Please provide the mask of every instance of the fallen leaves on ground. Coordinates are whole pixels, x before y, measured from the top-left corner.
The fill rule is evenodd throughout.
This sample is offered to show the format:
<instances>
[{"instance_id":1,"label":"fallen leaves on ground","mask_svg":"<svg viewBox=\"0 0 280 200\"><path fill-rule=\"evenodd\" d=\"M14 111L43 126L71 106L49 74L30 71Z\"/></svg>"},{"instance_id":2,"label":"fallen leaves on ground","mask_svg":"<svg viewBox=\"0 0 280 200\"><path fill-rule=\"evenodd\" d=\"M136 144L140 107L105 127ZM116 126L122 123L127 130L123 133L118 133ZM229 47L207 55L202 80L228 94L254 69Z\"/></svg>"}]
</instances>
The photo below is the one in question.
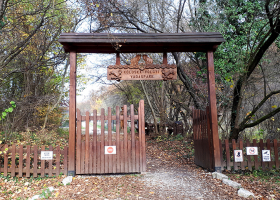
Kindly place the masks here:
<instances>
[{"instance_id":1,"label":"fallen leaves on ground","mask_svg":"<svg viewBox=\"0 0 280 200\"><path fill-rule=\"evenodd\" d=\"M149 174L145 175L137 174L131 174L129 175L118 175L78 176L74 177L70 185L64 186L61 182L66 176L53 178L31 179L23 178L11 179L0 178L0 199L24 199L29 198L35 195L40 194L49 187L54 186L55 190L48 199L159 199L158 196L161 195L162 199L178 199L176 188L173 187L171 191L163 185L157 185L145 184L145 179ZM237 190L222 183L221 180L213 179L210 173L198 167L194 163L193 155L194 153L192 140L161 140L163 141L147 139L147 172L152 174L160 171L167 174L172 178L182 178L182 172L189 172L195 176L197 182L202 183L203 188L198 188L199 191L205 190L210 191L221 199L244 199L237 196ZM280 199L279 190L279 183L259 180L258 177L251 176L233 175L228 173L229 178L242 184L243 188L252 192L260 199Z\"/></svg>"}]
</instances>

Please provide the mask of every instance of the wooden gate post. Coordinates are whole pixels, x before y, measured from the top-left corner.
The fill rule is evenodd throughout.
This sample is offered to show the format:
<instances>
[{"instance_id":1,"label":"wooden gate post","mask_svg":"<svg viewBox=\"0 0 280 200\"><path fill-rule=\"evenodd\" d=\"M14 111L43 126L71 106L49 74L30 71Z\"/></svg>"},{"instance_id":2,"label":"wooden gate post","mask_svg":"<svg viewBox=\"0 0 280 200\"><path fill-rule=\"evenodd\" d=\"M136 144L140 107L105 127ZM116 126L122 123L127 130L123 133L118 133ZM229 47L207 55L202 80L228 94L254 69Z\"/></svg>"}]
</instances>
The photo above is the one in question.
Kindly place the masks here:
<instances>
[{"instance_id":1,"label":"wooden gate post","mask_svg":"<svg viewBox=\"0 0 280 200\"><path fill-rule=\"evenodd\" d=\"M213 140L214 161L215 172L216 171L221 172L221 165L220 148L219 144L218 125L216 99L215 82L214 63L213 54L213 50L210 51L207 51L207 64L208 64L207 68L208 88L209 105L210 111L210 123L211 127L212 135L213 138L208 138Z\"/></svg>"},{"instance_id":2,"label":"wooden gate post","mask_svg":"<svg viewBox=\"0 0 280 200\"><path fill-rule=\"evenodd\" d=\"M75 176L75 163L76 165L75 158L75 150L76 130L76 70L77 56L76 51L70 51L70 85L69 104L69 152L68 157L69 155L68 172L68 176Z\"/></svg>"}]
</instances>

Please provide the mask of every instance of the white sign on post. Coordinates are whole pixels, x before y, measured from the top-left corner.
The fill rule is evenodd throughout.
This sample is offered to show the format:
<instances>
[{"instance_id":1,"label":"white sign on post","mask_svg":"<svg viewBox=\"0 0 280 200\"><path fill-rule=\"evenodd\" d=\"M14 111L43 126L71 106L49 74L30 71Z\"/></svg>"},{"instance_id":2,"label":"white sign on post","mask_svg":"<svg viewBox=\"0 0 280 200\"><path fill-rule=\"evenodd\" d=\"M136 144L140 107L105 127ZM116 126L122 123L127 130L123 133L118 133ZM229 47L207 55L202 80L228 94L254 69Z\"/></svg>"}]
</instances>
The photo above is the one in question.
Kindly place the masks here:
<instances>
[{"instance_id":1,"label":"white sign on post","mask_svg":"<svg viewBox=\"0 0 280 200\"><path fill-rule=\"evenodd\" d=\"M234 150L235 160L235 162L243 162L243 155L242 150Z\"/></svg>"},{"instance_id":2,"label":"white sign on post","mask_svg":"<svg viewBox=\"0 0 280 200\"><path fill-rule=\"evenodd\" d=\"M41 151L41 160L52 160L53 158L53 151Z\"/></svg>"},{"instance_id":3,"label":"white sign on post","mask_svg":"<svg viewBox=\"0 0 280 200\"><path fill-rule=\"evenodd\" d=\"M247 155L258 155L258 147L246 147Z\"/></svg>"},{"instance_id":4,"label":"white sign on post","mask_svg":"<svg viewBox=\"0 0 280 200\"><path fill-rule=\"evenodd\" d=\"M116 146L105 146L105 154L116 154Z\"/></svg>"},{"instance_id":5,"label":"white sign on post","mask_svg":"<svg viewBox=\"0 0 280 200\"><path fill-rule=\"evenodd\" d=\"M267 162L271 161L270 150L262 150L262 158L263 162Z\"/></svg>"}]
</instances>

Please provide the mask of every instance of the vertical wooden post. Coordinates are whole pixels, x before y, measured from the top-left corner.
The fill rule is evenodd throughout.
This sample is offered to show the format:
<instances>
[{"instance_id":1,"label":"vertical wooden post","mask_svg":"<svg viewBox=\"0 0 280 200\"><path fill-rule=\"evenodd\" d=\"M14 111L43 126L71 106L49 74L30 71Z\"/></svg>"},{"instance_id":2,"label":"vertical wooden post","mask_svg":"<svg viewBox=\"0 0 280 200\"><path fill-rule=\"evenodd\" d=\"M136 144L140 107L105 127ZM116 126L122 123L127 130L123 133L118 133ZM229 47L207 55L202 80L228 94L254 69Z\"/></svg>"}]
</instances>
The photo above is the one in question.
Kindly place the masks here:
<instances>
[{"instance_id":1,"label":"vertical wooden post","mask_svg":"<svg viewBox=\"0 0 280 200\"><path fill-rule=\"evenodd\" d=\"M120 65L120 53L118 51L116 54L116 65Z\"/></svg>"},{"instance_id":2,"label":"vertical wooden post","mask_svg":"<svg viewBox=\"0 0 280 200\"><path fill-rule=\"evenodd\" d=\"M214 65L213 50L209 51L207 51L207 61L208 65L207 68L208 86L208 90L209 102L211 126L213 143L214 157L214 161L215 171L221 172L221 168L220 149L219 142L217 114L216 100L215 81Z\"/></svg>"},{"instance_id":3,"label":"vertical wooden post","mask_svg":"<svg viewBox=\"0 0 280 200\"><path fill-rule=\"evenodd\" d=\"M167 52L164 52L163 55L163 64L167 64L166 65L168 64L167 59Z\"/></svg>"},{"instance_id":4,"label":"vertical wooden post","mask_svg":"<svg viewBox=\"0 0 280 200\"><path fill-rule=\"evenodd\" d=\"M75 176L75 151L76 123L76 63L77 55L75 51L71 51L70 54L70 85L69 104L69 161L68 172L68 176Z\"/></svg>"}]
</instances>

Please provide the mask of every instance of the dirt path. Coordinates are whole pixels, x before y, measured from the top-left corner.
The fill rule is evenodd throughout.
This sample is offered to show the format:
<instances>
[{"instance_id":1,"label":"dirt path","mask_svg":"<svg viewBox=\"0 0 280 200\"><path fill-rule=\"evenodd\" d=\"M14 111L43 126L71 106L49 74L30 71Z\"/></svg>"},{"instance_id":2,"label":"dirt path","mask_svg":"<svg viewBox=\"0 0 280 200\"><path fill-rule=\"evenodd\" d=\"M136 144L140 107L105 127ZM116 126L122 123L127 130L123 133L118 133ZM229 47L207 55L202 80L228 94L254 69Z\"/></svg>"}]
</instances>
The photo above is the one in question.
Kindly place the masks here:
<instances>
[{"instance_id":1,"label":"dirt path","mask_svg":"<svg viewBox=\"0 0 280 200\"><path fill-rule=\"evenodd\" d=\"M142 175L121 175L77 176L69 186L61 187L56 191L60 193L57 197L65 199L117 199L115 200L124 199L152 199L156 200L161 199L172 199L176 200L181 199L233 199L233 196L236 196L236 191L216 180L212 179L210 173L199 172L187 166L182 167L172 166L172 162L167 162L157 158L148 156L147 161L147 173Z\"/></svg>"},{"instance_id":2,"label":"dirt path","mask_svg":"<svg viewBox=\"0 0 280 200\"><path fill-rule=\"evenodd\" d=\"M210 173L205 173L199 169L199 172L189 166L179 167L163 161L159 159L149 157L147 160L148 164L148 171L143 180L146 186L154 188L156 196L156 198L161 199L232 199L232 196L228 194L232 194L236 191L225 186L220 184L221 181L213 180Z\"/></svg>"}]
</instances>

